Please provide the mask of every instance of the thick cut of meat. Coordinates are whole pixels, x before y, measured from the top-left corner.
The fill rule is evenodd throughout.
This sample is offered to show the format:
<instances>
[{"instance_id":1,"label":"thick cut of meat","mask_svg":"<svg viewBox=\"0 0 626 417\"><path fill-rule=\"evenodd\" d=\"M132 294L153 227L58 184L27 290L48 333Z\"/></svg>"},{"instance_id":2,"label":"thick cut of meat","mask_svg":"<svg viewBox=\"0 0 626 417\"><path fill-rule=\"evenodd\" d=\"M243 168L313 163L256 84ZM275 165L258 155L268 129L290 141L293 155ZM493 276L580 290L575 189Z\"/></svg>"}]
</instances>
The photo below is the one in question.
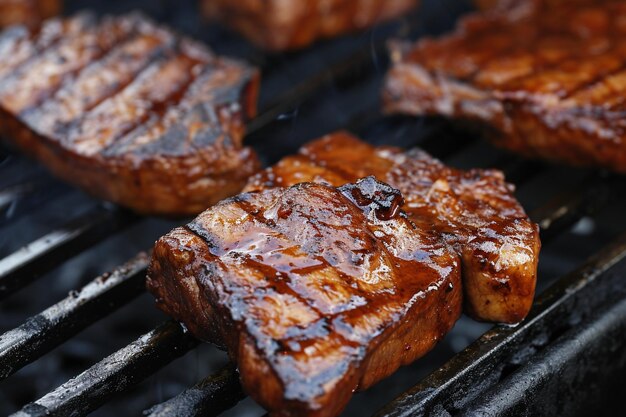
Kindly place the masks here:
<instances>
[{"instance_id":1,"label":"thick cut of meat","mask_svg":"<svg viewBox=\"0 0 626 417\"><path fill-rule=\"evenodd\" d=\"M248 177L260 167L252 149L241 147L245 120L255 114L258 83L257 71L239 62L217 57L202 45L179 36L138 15L97 19L87 13L72 18L47 20L36 32L17 26L0 35L0 131L6 139L43 163L56 175L98 197L110 200L140 212L171 215L196 214L211 204L239 191Z\"/></svg>"},{"instance_id":2,"label":"thick cut of meat","mask_svg":"<svg viewBox=\"0 0 626 417\"><path fill-rule=\"evenodd\" d=\"M195 336L224 346L238 366L245 390L275 416L334 416L341 411L356 388L364 389L424 354L453 326L461 311L460 261L436 232L412 223L401 210L402 196L398 191L370 177L338 189L324 184L311 183L247 193L225 200L204 212L184 228L177 228L156 243L148 276L148 288L156 297L158 306L173 317L184 322Z\"/></svg>"},{"instance_id":3,"label":"thick cut of meat","mask_svg":"<svg viewBox=\"0 0 626 417\"><path fill-rule=\"evenodd\" d=\"M0 27L3 27L16 24L23 24L30 27L34 27L43 21L43 20L56 15L61 11L62 4L62 0L0 0Z\"/></svg>"},{"instance_id":4,"label":"thick cut of meat","mask_svg":"<svg viewBox=\"0 0 626 417\"><path fill-rule=\"evenodd\" d=\"M464 18L455 33L439 39L425 39L412 46L396 44L392 47L393 66L388 75L383 95L386 112L419 115L442 115L467 120L485 128L486 134L498 145L527 155L562 161L573 164L603 166L622 173L626 171L626 44L622 41L626 35L626 3L622 1L602 0L530 0L502 2L513 5Z\"/></svg>"},{"instance_id":5,"label":"thick cut of meat","mask_svg":"<svg viewBox=\"0 0 626 417\"><path fill-rule=\"evenodd\" d=\"M246 187L247 191L289 186L301 182L320 182L339 186L365 176L372 175L400 190L407 202L403 207L413 222L423 228L435 230L461 256L466 310L474 317L481 320L512 323L522 320L528 313L533 301L540 244L537 226L531 222L513 195L513 187L506 183L501 172L493 170L479 170L461 171L447 167L421 150L415 149L406 152L394 147L374 147L345 132L338 132L304 146L297 155L284 158L274 166L254 176Z\"/></svg>"},{"instance_id":6,"label":"thick cut of meat","mask_svg":"<svg viewBox=\"0 0 626 417\"><path fill-rule=\"evenodd\" d=\"M263 0L232 1L228 0L202 0L203 10L208 17L224 22L243 34L250 40L264 48L277 51L304 47L318 39L334 37L347 32L363 29L385 20L399 16L418 4L418 0Z\"/></svg>"}]
</instances>

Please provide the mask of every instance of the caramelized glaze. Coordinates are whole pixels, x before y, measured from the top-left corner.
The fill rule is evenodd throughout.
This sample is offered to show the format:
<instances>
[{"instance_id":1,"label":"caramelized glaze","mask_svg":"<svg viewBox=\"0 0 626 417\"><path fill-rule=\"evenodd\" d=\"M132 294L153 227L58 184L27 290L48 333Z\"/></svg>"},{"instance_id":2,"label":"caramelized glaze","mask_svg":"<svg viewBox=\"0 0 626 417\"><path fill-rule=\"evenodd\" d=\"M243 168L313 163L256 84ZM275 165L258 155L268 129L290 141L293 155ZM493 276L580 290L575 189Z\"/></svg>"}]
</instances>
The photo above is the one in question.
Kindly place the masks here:
<instances>
[{"instance_id":1,"label":"caramelized glaze","mask_svg":"<svg viewBox=\"0 0 626 417\"><path fill-rule=\"evenodd\" d=\"M302 183L294 186L246 193L226 200L207 210L184 228L175 229L157 242L148 276L148 289L156 296L158 306L173 317L184 322L196 336L223 345L238 365L244 387L253 398L277 416L335 416L342 410L355 389L364 389L426 353L453 325L461 311L460 261L458 256L434 230L417 226L399 209L403 202L401 192L370 177L338 188L316 183Z\"/></svg>"},{"instance_id":2,"label":"caramelized glaze","mask_svg":"<svg viewBox=\"0 0 626 417\"><path fill-rule=\"evenodd\" d=\"M259 162L252 150L242 146L244 122L255 114L259 73L241 63L218 57L201 45L177 35L139 15L108 17L99 20L87 13L70 18L49 20L38 30L16 28L0 34L0 130L6 138L47 166L53 173L94 195L148 214L183 215L196 214L211 204L240 190L248 176L258 170Z\"/></svg>"},{"instance_id":3,"label":"caramelized glaze","mask_svg":"<svg viewBox=\"0 0 626 417\"><path fill-rule=\"evenodd\" d=\"M503 0L491 11L471 15L463 19L454 33L438 39L424 39L413 45L396 43L390 50L394 64L387 76L383 94L386 112L416 115L441 115L468 120L484 128L488 137L498 145L527 155L561 161L577 165L595 165L626 173L626 126L623 121L626 107L626 47L622 41L626 33L626 3L614 0L531 0L525 1Z\"/></svg>"},{"instance_id":4,"label":"caramelized glaze","mask_svg":"<svg viewBox=\"0 0 626 417\"><path fill-rule=\"evenodd\" d=\"M450 168L418 149L407 151L391 147L374 147L344 132L338 132L305 145L297 155L284 158L275 165L252 177L245 189L249 191L284 187L307 181L319 182L339 186L371 174L401 191L405 201L402 207L414 223L423 228L435 230L462 258L466 309L475 318L489 321L515 323L523 319L530 309L533 300L540 243L537 226L531 222L513 195L513 186L506 183L501 172L493 170L479 170L461 171Z\"/></svg>"}]
</instances>

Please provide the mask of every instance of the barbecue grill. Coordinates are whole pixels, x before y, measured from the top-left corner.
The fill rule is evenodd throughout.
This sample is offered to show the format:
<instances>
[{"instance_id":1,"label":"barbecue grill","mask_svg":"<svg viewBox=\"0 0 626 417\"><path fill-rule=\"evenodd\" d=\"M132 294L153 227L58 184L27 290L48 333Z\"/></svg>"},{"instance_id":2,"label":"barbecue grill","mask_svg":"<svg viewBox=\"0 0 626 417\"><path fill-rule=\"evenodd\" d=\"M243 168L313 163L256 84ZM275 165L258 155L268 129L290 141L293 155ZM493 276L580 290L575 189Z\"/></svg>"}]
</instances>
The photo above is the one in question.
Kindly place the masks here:
<instances>
[{"instance_id":1,"label":"barbecue grill","mask_svg":"<svg viewBox=\"0 0 626 417\"><path fill-rule=\"evenodd\" d=\"M378 108L379 88L388 63L384 43L391 37L415 38L451 29L457 17L471 9L468 1L426 1L420 12L360 34L320 43L304 51L278 55L264 55L228 30L204 24L197 16L195 1L82 1L68 1L68 12L89 7L99 13L116 13L138 8L158 20L207 43L220 54L241 57L263 68L259 117L250 124L247 142L255 147L267 165L296 150L304 142L340 128L352 130L371 143L421 147L459 168L498 167L517 186L519 199L540 227L544 246L539 263L538 294L530 316L517 326L490 326L464 318L431 353L352 400L344 415L408 416L419 415L587 415L591 411L614 409L626 389L626 286L621 282L626 276L626 181L616 175L526 160L491 147L473 133L442 120L381 117ZM51 178L41 167L4 147L0 151L0 333L0 413L21 416L111 415L192 416L204 415L259 416L265 412L244 396L235 370L221 351L195 340L184 327L159 313L143 289L149 249L156 238L182 221L143 218L95 200Z\"/></svg>"}]
</instances>

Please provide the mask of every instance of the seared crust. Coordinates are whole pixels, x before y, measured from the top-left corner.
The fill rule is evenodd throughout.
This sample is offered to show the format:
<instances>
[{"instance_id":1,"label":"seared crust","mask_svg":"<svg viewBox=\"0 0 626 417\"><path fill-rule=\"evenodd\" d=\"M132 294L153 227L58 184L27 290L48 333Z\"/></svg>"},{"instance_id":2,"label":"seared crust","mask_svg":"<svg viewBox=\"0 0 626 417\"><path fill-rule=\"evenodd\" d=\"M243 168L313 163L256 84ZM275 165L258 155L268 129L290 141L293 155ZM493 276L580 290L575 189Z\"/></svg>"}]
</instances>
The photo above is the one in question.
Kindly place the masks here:
<instances>
[{"instance_id":1,"label":"seared crust","mask_svg":"<svg viewBox=\"0 0 626 417\"><path fill-rule=\"evenodd\" d=\"M25 152L39 160L55 174L94 195L148 214L184 215L196 214L208 206L240 190L248 176L258 170L259 164L253 150L241 147L245 120L255 115L259 73L241 63L217 57L200 44L182 38L138 15L96 20L92 15L79 15L69 19L47 21L39 32L16 28L0 35L0 129L4 135Z\"/></svg>"},{"instance_id":2,"label":"seared crust","mask_svg":"<svg viewBox=\"0 0 626 417\"><path fill-rule=\"evenodd\" d=\"M396 17L416 6L420 0L301 0L297 1L285 0L246 0L242 1L220 0L202 0L202 7L205 15L215 20L226 23L263 48L276 51L301 48L306 46L318 39L334 37L344 33L363 29L382 21Z\"/></svg>"},{"instance_id":3,"label":"seared crust","mask_svg":"<svg viewBox=\"0 0 626 417\"><path fill-rule=\"evenodd\" d=\"M0 0L0 28L16 24L23 24L30 27L34 27L39 24L45 19L59 14L62 7L62 0Z\"/></svg>"},{"instance_id":4,"label":"seared crust","mask_svg":"<svg viewBox=\"0 0 626 417\"><path fill-rule=\"evenodd\" d=\"M394 44L391 49L394 64L387 77L383 95L385 110L390 113L421 115L436 114L469 120L487 128L487 134L497 145L531 156L563 161L571 164L602 166L622 173L626 172L626 126L623 115L626 109L626 46L622 40L626 34L626 4L620 1L606 0L597 1L530 0L501 2L505 5L489 12L475 14L463 19L455 33L439 39L426 39L411 45Z\"/></svg>"},{"instance_id":5,"label":"seared crust","mask_svg":"<svg viewBox=\"0 0 626 417\"><path fill-rule=\"evenodd\" d=\"M305 145L297 155L284 158L274 166L252 177L244 190L248 191L288 186L301 182L321 182L338 186L370 174L400 190L407 201L403 208L414 223L437 231L462 258L466 311L477 319L496 322L515 323L521 321L528 313L533 301L540 243L537 225L531 222L513 195L514 187L506 183L501 171L476 169L464 172L447 167L424 152L416 149L407 152L391 147L374 147L345 132L338 132Z\"/></svg>"},{"instance_id":6,"label":"seared crust","mask_svg":"<svg viewBox=\"0 0 626 417\"><path fill-rule=\"evenodd\" d=\"M249 394L275 416L335 416L342 410L356 388L364 389L424 354L453 326L461 311L460 269L458 255L432 230L413 224L399 209L403 199L398 191L371 178L338 189L322 184L310 183L243 194L220 203L203 213L185 228L176 229L157 241L148 276L148 289L154 294L161 310L184 322L197 337L225 346L238 365L244 387Z\"/></svg>"}]
</instances>

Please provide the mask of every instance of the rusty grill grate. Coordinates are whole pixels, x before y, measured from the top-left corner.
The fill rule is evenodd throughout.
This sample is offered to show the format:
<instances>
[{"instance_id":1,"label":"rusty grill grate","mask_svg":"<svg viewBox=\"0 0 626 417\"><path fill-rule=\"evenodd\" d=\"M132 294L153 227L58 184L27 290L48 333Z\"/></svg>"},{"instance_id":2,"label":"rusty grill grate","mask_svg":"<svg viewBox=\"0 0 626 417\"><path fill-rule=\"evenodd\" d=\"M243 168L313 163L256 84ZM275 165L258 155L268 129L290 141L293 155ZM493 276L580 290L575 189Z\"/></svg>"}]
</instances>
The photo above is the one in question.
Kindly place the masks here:
<instances>
[{"instance_id":1,"label":"rusty grill grate","mask_svg":"<svg viewBox=\"0 0 626 417\"><path fill-rule=\"evenodd\" d=\"M70 2L70 9L90 7L100 12L117 12L139 6L158 19L207 42L219 52L243 57L261 66L264 72L260 116L250 124L248 140L269 163L297 149L303 142L338 128L349 128L372 142L421 147L456 166L498 166L518 188L521 200L540 227L544 244L539 279L540 292L530 316L519 326L495 326L453 356L450 349L433 362L427 376L409 375L411 383L396 390L402 394L378 411L375 416L573 414L597 405L626 385L626 341L620 336L626 329L626 287L620 283L626 273L626 225L623 215L626 180L610 174L558 167L522 159L494 149L440 120L409 120L401 118L383 118L378 112L377 92L386 67L385 40L393 36L416 37L450 28L457 16L469 8L459 1L427 2L421 13L362 34L322 43L304 52L266 56L225 30L204 26L195 15L194 1L117 2L91 1ZM35 375L26 380L49 378L44 367L36 367L43 356L93 324L134 302L143 294L148 254L140 253L126 263L76 289L60 301L25 320L21 301L10 303L15 296L29 297L29 291L40 291L53 270L77 257L106 258L98 248L106 239L155 220L141 218L109 205L96 203L83 196L64 198L76 191L49 178L44 171L5 148L0 155L0 250L0 310L5 317L0 323L0 344L0 383L6 388L25 366ZM176 359L198 348L198 342L179 324L168 320L147 333L136 332L129 315L131 343L94 364L90 362L74 377L41 397L36 390L19 398L10 398L14 389L0 396L21 408L14 416L84 415L97 409L113 397L128 390ZM180 393L143 411L148 416L183 416L216 415L236 405L243 397L235 368L227 365ZM59 211L70 220L37 236L42 227L29 230L31 219L45 219L40 212ZM26 244L16 250L7 242L18 235ZM389 391L387 383L373 388L371 392ZM362 408L350 404L348 412L362 412ZM159 237L152 227L148 240ZM37 289L24 289L37 280ZM23 324L13 328L13 322L22 320ZM572 249L572 241L578 241L578 249ZM12 320L12 311L21 312Z\"/></svg>"}]
</instances>

